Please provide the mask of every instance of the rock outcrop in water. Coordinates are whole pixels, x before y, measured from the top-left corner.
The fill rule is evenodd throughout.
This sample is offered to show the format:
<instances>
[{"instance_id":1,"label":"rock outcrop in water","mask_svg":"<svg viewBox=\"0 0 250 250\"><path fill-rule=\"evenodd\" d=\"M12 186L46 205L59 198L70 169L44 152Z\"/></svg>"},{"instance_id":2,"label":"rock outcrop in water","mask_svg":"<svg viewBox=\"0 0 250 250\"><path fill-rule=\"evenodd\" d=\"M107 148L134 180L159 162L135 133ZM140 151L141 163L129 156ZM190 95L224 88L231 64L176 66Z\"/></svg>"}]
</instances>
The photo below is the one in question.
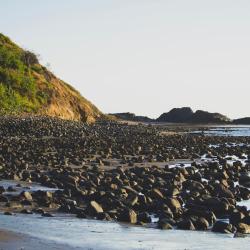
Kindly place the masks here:
<instances>
[{"instance_id":1,"label":"rock outcrop in water","mask_svg":"<svg viewBox=\"0 0 250 250\"><path fill-rule=\"evenodd\" d=\"M219 123L230 123L231 121L229 118L221 114L217 113L212 113L205 111L201 110L197 110L195 113L191 108L187 107L182 107L184 108L175 108L170 111L167 113L162 114L156 121L159 122L180 123L186 123L205 124L214 123L218 124Z\"/></svg>"},{"instance_id":2,"label":"rock outcrop in water","mask_svg":"<svg viewBox=\"0 0 250 250\"><path fill-rule=\"evenodd\" d=\"M245 118L241 118L233 120L233 124L246 125L250 125L250 117L243 117Z\"/></svg>"},{"instance_id":3,"label":"rock outcrop in water","mask_svg":"<svg viewBox=\"0 0 250 250\"><path fill-rule=\"evenodd\" d=\"M181 108L175 108L166 113L164 113L157 119L156 120L157 122L161 122L178 123L185 123L189 121L193 114L194 114L192 109L189 107L183 107Z\"/></svg>"},{"instance_id":4,"label":"rock outcrop in water","mask_svg":"<svg viewBox=\"0 0 250 250\"><path fill-rule=\"evenodd\" d=\"M127 112L128 113L120 113L110 114L113 116L117 118L118 119L127 121L144 122L154 122L175 123L182 123L203 124L227 124L231 123L231 120L227 117L226 116L219 113L212 113L205 111L201 110L197 110L195 113L190 107L183 107L181 108L175 108L166 113L163 113L159 118L155 119L156 120L143 116L136 116L135 114Z\"/></svg>"},{"instance_id":5,"label":"rock outcrop in water","mask_svg":"<svg viewBox=\"0 0 250 250\"><path fill-rule=\"evenodd\" d=\"M211 113L206 111L198 110L189 118L188 122L193 123L200 123L204 124L209 123L216 123L214 124L222 123L222 124L226 123L230 123L232 121L227 117L219 113Z\"/></svg>"},{"instance_id":6,"label":"rock outcrop in water","mask_svg":"<svg viewBox=\"0 0 250 250\"><path fill-rule=\"evenodd\" d=\"M71 86L58 78L46 68L40 64L35 54L29 51L24 50L14 43L7 37L0 33L0 114L13 114L17 115L24 114L34 114L54 116L66 119L88 122L92 122L105 116L90 102Z\"/></svg>"}]
</instances>

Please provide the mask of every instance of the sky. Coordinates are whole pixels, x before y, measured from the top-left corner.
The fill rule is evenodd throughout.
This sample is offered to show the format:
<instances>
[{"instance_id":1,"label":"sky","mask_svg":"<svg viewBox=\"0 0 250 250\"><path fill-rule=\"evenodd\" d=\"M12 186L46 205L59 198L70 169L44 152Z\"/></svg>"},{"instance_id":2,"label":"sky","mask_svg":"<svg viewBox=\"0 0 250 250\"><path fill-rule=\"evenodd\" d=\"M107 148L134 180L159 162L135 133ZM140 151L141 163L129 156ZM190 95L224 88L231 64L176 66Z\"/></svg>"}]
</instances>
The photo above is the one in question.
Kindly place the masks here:
<instances>
[{"instance_id":1,"label":"sky","mask_svg":"<svg viewBox=\"0 0 250 250\"><path fill-rule=\"evenodd\" d=\"M45 65L49 65L50 69L59 77L75 87L104 113L130 112L155 118L175 107L189 106L193 108L222 113L232 118L250 116L250 0L122 0L45 0L41 1L27 0L0 0L0 32L8 36L22 47L40 55L40 61Z\"/></svg>"}]
</instances>

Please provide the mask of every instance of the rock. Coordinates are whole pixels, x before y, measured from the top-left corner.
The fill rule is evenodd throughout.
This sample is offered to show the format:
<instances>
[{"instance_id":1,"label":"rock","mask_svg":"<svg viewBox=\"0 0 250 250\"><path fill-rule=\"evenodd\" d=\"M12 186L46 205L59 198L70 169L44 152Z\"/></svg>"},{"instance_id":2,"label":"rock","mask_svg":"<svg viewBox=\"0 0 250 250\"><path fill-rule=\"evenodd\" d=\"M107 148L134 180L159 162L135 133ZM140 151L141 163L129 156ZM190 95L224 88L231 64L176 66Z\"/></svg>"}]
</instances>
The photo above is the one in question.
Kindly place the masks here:
<instances>
[{"instance_id":1,"label":"rock","mask_svg":"<svg viewBox=\"0 0 250 250\"><path fill-rule=\"evenodd\" d=\"M102 213L98 213L97 215L97 219L100 220L112 221L112 219L108 213L100 212Z\"/></svg>"},{"instance_id":2,"label":"rock","mask_svg":"<svg viewBox=\"0 0 250 250\"><path fill-rule=\"evenodd\" d=\"M118 218L119 221L126 222L133 224L136 224L137 222L137 214L134 210L130 209L124 209L120 214Z\"/></svg>"},{"instance_id":3,"label":"rock","mask_svg":"<svg viewBox=\"0 0 250 250\"><path fill-rule=\"evenodd\" d=\"M224 233L234 233L235 230L232 224L227 223L222 221L217 221L214 225L212 229L213 232Z\"/></svg>"},{"instance_id":4,"label":"rock","mask_svg":"<svg viewBox=\"0 0 250 250\"><path fill-rule=\"evenodd\" d=\"M229 123L231 120L227 117L221 114L217 113L210 113L202 110L198 110L194 113L191 108L187 107L182 107L184 108L175 108L171 110L167 113L163 113L160 117L155 120L159 122L181 123L199 123L197 124L204 123Z\"/></svg>"},{"instance_id":5,"label":"rock","mask_svg":"<svg viewBox=\"0 0 250 250\"><path fill-rule=\"evenodd\" d=\"M159 223L158 226L158 228L164 230L169 230L173 229L173 228L171 224L162 222L163 223Z\"/></svg>"},{"instance_id":6,"label":"rock","mask_svg":"<svg viewBox=\"0 0 250 250\"><path fill-rule=\"evenodd\" d=\"M33 214L33 212L29 210L25 209L24 209L20 211L20 213L25 214Z\"/></svg>"},{"instance_id":7,"label":"rock","mask_svg":"<svg viewBox=\"0 0 250 250\"><path fill-rule=\"evenodd\" d=\"M155 188L152 190L152 197L156 199L163 199L164 197L160 190L159 190Z\"/></svg>"},{"instance_id":8,"label":"rock","mask_svg":"<svg viewBox=\"0 0 250 250\"><path fill-rule=\"evenodd\" d=\"M16 192L17 191L13 186L9 186L7 189L8 192Z\"/></svg>"},{"instance_id":9,"label":"rock","mask_svg":"<svg viewBox=\"0 0 250 250\"><path fill-rule=\"evenodd\" d=\"M156 121L161 122L179 123L187 122L191 117L193 114L193 112L191 108L187 107L182 107L184 108L175 108L171 110L167 113L163 113L160 117L156 119Z\"/></svg>"},{"instance_id":10,"label":"rock","mask_svg":"<svg viewBox=\"0 0 250 250\"><path fill-rule=\"evenodd\" d=\"M13 213L8 211L4 212L4 215L8 215L9 216L13 215Z\"/></svg>"},{"instance_id":11,"label":"rock","mask_svg":"<svg viewBox=\"0 0 250 250\"><path fill-rule=\"evenodd\" d=\"M171 210L175 211L179 211L177 210L181 209L181 205L178 199L174 198L168 198L166 202L168 206L169 206Z\"/></svg>"},{"instance_id":12,"label":"rock","mask_svg":"<svg viewBox=\"0 0 250 250\"><path fill-rule=\"evenodd\" d=\"M234 238L245 238L246 236L246 234L242 234L242 233L237 232L234 234Z\"/></svg>"},{"instance_id":13,"label":"rock","mask_svg":"<svg viewBox=\"0 0 250 250\"><path fill-rule=\"evenodd\" d=\"M77 209L76 214L77 218L83 218L81 219L87 218L85 211L82 209Z\"/></svg>"},{"instance_id":14,"label":"rock","mask_svg":"<svg viewBox=\"0 0 250 250\"><path fill-rule=\"evenodd\" d=\"M5 188L2 186L0 186L0 194L1 194L5 192Z\"/></svg>"},{"instance_id":15,"label":"rock","mask_svg":"<svg viewBox=\"0 0 250 250\"><path fill-rule=\"evenodd\" d=\"M7 203L6 202L6 207L8 207L12 209L17 209L22 208L22 206L19 202L15 201L11 201Z\"/></svg>"},{"instance_id":16,"label":"rock","mask_svg":"<svg viewBox=\"0 0 250 250\"><path fill-rule=\"evenodd\" d=\"M34 213L43 214L46 212L41 208L36 208L32 210Z\"/></svg>"},{"instance_id":17,"label":"rock","mask_svg":"<svg viewBox=\"0 0 250 250\"><path fill-rule=\"evenodd\" d=\"M215 224L213 223L216 221L216 217L214 213L210 211L208 211L200 210L199 206L198 208L189 208L189 209L185 211L185 216L193 217L191 216L193 216L205 218L208 221L209 225Z\"/></svg>"},{"instance_id":18,"label":"rock","mask_svg":"<svg viewBox=\"0 0 250 250\"><path fill-rule=\"evenodd\" d=\"M250 176L248 175L241 175L239 179L239 184L246 187L250 188Z\"/></svg>"},{"instance_id":19,"label":"rock","mask_svg":"<svg viewBox=\"0 0 250 250\"><path fill-rule=\"evenodd\" d=\"M250 225L250 215L246 216L241 220L241 222L246 224L249 225Z\"/></svg>"},{"instance_id":20,"label":"rock","mask_svg":"<svg viewBox=\"0 0 250 250\"><path fill-rule=\"evenodd\" d=\"M89 212L95 214L102 213L104 212L102 206L95 201L91 201L88 208Z\"/></svg>"},{"instance_id":21,"label":"rock","mask_svg":"<svg viewBox=\"0 0 250 250\"><path fill-rule=\"evenodd\" d=\"M162 219L158 221L158 228L164 230L168 230L173 229L173 226L170 224L168 219Z\"/></svg>"},{"instance_id":22,"label":"rock","mask_svg":"<svg viewBox=\"0 0 250 250\"><path fill-rule=\"evenodd\" d=\"M138 216L138 221L140 221L144 223L151 223L152 220L151 219L150 215L146 212L141 212L143 213L139 213Z\"/></svg>"},{"instance_id":23,"label":"rock","mask_svg":"<svg viewBox=\"0 0 250 250\"><path fill-rule=\"evenodd\" d=\"M8 198L2 195L0 195L0 202L9 202Z\"/></svg>"},{"instance_id":24,"label":"rock","mask_svg":"<svg viewBox=\"0 0 250 250\"><path fill-rule=\"evenodd\" d=\"M145 116L137 116L133 113L126 112L124 113L113 113L108 115L114 116L119 119L127 121L146 122L151 122L155 120L149 118Z\"/></svg>"},{"instance_id":25,"label":"rock","mask_svg":"<svg viewBox=\"0 0 250 250\"><path fill-rule=\"evenodd\" d=\"M238 224L245 216L244 214L238 211L235 211L231 213L229 218L229 222L234 225Z\"/></svg>"},{"instance_id":26,"label":"rock","mask_svg":"<svg viewBox=\"0 0 250 250\"><path fill-rule=\"evenodd\" d=\"M43 215L41 216L46 217L54 217L51 213L45 212L41 214Z\"/></svg>"},{"instance_id":27,"label":"rock","mask_svg":"<svg viewBox=\"0 0 250 250\"><path fill-rule=\"evenodd\" d=\"M203 230L208 230L209 226L209 222L204 218L203 217L200 217L196 218L191 218L191 220L193 223L196 229L196 230L200 230L205 231Z\"/></svg>"},{"instance_id":28,"label":"rock","mask_svg":"<svg viewBox=\"0 0 250 250\"><path fill-rule=\"evenodd\" d=\"M212 210L215 214L216 215L224 215L228 214L229 210L229 205L224 201L220 200L220 199L215 197L211 197L203 201L202 204L203 205Z\"/></svg>"},{"instance_id":29,"label":"rock","mask_svg":"<svg viewBox=\"0 0 250 250\"><path fill-rule=\"evenodd\" d=\"M128 186L124 186L121 188L125 189L128 193L131 193L138 196L139 194L140 193L132 188L133 187Z\"/></svg>"},{"instance_id":30,"label":"rock","mask_svg":"<svg viewBox=\"0 0 250 250\"><path fill-rule=\"evenodd\" d=\"M213 123L229 123L231 120L227 117L221 114L217 113L210 113L202 110L198 110L190 117L189 122L194 123Z\"/></svg>"},{"instance_id":31,"label":"rock","mask_svg":"<svg viewBox=\"0 0 250 250\"><path fill-rule=\"evenodd\" d=\"M130 198L132 199L129 199L126 203L130 206L132 207L136 205L138 201L138 196L132 195L134 196Z\"/></svg>"},{"instance_id":32,"label":"rock","mask_svg":"<svg viewBox=\"0 0 250 250\"><path fill-rule=\"evenodd\" d=\"M192 221L188 219L184 219L177 223L177 227L178 229L187 230L195 230L195 226L193 225Z\"/></svg>"},{"instance_id":33,"label":"rock","mask_svg":"<svg viewBox=\"0 0 250 250\"><path fill-rule=\"evenodd\" d=\"M25 191L23 192L22 192L20 196L24 197L26 200L31 201L33 200L32 196L30 192Z\"/></svg>"},{"instance_id":34,"label":"rock","mask_svg":"<svg viewBox=\"0 0 250 250\"><path fill-rule=\"evenodd\" d=\"M250 125L250 117L243 117L245 118L234 119L233 122L235 124L237 124Z\"/></svg>"},{"instance_id":35,"label":"rock","mask_svg":"<svg viewBox=\"0 0 250 250\"><path fill-rule=\"evenodd\" d=\"M250 225L244 224L245 223L240 223L236 225L237 231L237 232L245 234L250 234Z\"/></svg>"}]
</instances>

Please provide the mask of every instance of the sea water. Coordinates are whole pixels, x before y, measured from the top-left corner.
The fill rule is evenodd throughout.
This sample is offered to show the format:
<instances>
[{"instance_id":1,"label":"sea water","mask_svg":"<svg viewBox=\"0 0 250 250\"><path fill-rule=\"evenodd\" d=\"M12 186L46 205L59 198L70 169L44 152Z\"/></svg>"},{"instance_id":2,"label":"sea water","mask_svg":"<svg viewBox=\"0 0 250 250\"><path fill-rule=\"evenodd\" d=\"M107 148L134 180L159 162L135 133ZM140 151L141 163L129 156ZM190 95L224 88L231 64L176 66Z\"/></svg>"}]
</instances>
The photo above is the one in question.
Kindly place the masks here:
<instances>
[{"instance_id":1,"label":"sea water","mask_svg":"<svg viewBox=\"0 0 250 250\"><path fill-rule=\"evenodd\" d=\"M204 135L215 136L240 136L238 137L246 136L250 136L250 126L248 125L244 126L212 126L207 130L204 129L204 131L200 130L192 132L190 133L203 133Z\"/></svg>"}]
</instances>

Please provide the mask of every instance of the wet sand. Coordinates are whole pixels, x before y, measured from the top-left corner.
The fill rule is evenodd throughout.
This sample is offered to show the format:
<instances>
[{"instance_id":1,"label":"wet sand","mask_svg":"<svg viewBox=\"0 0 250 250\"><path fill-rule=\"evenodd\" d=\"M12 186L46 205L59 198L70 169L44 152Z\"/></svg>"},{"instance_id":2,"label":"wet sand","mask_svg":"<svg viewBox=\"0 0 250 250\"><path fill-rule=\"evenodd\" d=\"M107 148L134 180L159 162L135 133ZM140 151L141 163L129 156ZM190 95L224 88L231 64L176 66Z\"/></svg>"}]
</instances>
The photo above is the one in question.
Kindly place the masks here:
<instances>
[{"instance_id":1,"label":"wet sand","mask_svg":"<svg viewBox=\"0 0 250 250\"><path fill-rule=\"evenodd\" d=\"M124 223L107 222L95 220L81 220L71 217L59 216L51 218L40 218L36 215L30 216L24 215L20 215L8 217L0 214L0 219L3 226L9 230L17 232L25 232L31 236L22 235L20 240L4 243L0 242L0 249L8 250L25 249L31 250L36 249L40 250L45 249L63 249L104 250L163 250L167 249L176 250L212 250L216 249L220 250L229 249L233 249L248 250L250 239L248 235L246 238L233 238L233 234L218 234L210 232L199 232L180 230L163 230L134 226Z\"/></svg>"},{"instance_id":2,"label":"wet sand","mask_svg":"<svg viewBox=\"0 0 250 250\"><path fill-rule=\"evenodd\" d=\"M64 244L60 244L60 243L42 239L34 237L32 237L28 235L5 230L4 229L0 229L0 250L44 250L42 249L51 250L66 250L73 249L71 250L80 249Z\"/></svg>"}]
</instances>

